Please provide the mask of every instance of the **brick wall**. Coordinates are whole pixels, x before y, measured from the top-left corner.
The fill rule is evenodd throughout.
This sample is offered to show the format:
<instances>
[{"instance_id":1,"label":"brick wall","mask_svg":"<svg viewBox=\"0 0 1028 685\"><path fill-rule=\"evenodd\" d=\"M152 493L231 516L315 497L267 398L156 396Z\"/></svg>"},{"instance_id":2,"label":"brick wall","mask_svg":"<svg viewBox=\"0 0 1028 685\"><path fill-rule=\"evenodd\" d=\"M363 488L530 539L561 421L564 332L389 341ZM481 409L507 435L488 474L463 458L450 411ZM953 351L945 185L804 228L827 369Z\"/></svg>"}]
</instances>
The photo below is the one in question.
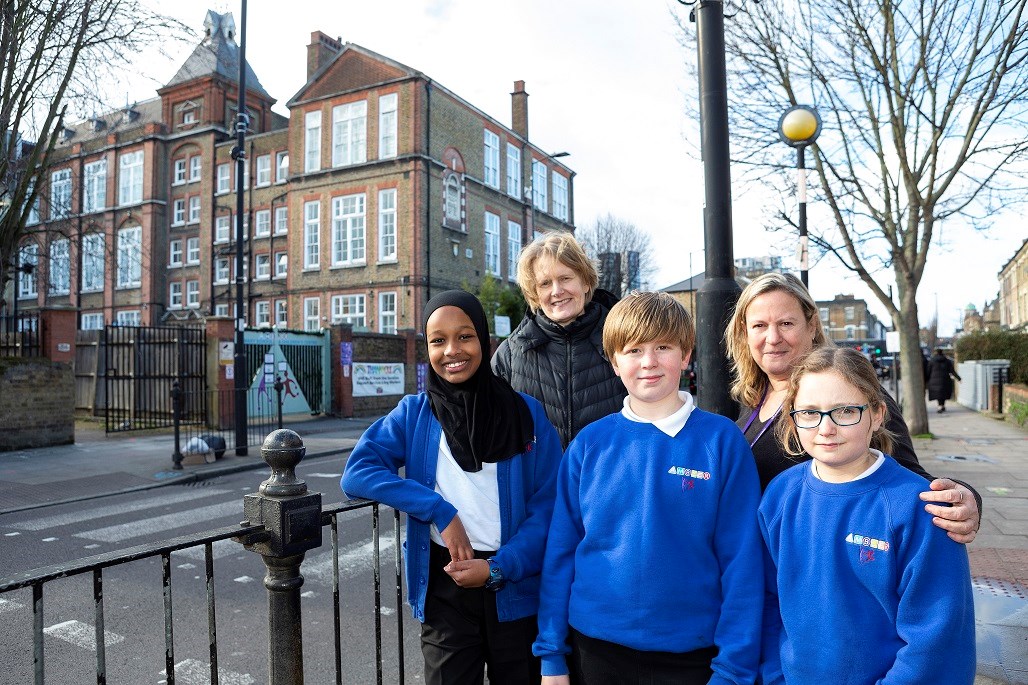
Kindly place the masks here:
<instances>
[{"instance_id":1,"label":"brick wall","mask_svg":"<svg viewBox=\"0 0 1028 685\"><path fill-rule=\"evenodd\" d=\"M0 451L74 443L75 380L71 364L49 362L45 359L16 359L2 358L0 362L0 416Z\"/></svg>"}]
</instances>

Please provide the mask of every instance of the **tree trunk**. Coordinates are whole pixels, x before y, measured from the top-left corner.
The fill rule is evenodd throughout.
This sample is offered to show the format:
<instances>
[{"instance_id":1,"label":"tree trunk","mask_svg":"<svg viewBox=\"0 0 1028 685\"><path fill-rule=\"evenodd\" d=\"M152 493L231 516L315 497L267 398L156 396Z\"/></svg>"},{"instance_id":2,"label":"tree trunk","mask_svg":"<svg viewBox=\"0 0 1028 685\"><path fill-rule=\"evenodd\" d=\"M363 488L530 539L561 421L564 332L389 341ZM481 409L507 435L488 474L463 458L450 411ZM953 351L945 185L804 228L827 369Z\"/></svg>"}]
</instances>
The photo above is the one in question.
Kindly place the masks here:
<instances>
[{"instance_id":1,"label":"tree trunk","mask_svg":"<svg viewBox=\"0 0 1028 685\"><path fill-rule=\"evenodd\" d=\"M901 392L903 415L911 436L926 433L929 429L926 406L924 399L925 386L923 374L922 353L920 347L918 314L915 289L907 289L901 295L901 308L894 323L900 334L900 346Z\"/></svg>"}]
</instances>

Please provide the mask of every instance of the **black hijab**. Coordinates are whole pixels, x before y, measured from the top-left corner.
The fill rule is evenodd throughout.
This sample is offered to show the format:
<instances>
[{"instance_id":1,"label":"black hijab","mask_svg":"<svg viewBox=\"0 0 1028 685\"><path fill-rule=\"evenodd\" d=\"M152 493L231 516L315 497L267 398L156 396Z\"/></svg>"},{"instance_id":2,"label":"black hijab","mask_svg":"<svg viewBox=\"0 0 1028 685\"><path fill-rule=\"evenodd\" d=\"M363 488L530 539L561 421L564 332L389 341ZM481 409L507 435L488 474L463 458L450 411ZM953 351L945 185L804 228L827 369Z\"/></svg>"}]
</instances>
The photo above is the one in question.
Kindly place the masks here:
<instances>
[{"instance_id":1,"label":"black hijab","mask_svg":"<svg viewBox=\"0 0 1028 685\"><path fill-rule=\"evenodd\" d=\"M497 463L523 452L534 438L534 424L526 402L505 380L493 374L489 362L490 343L485 313L478 299L464 290L450 290L433 297L426 305L424 313L425 326L433 312L444 306L456 306L466 314L474 325L482 350L482 358L476 373L464 383L451 383L441 378L429 364L428 393L433 413L440 423L455 461L467 472L480 472L483 463Z\"/></svg>"}]
</instances>

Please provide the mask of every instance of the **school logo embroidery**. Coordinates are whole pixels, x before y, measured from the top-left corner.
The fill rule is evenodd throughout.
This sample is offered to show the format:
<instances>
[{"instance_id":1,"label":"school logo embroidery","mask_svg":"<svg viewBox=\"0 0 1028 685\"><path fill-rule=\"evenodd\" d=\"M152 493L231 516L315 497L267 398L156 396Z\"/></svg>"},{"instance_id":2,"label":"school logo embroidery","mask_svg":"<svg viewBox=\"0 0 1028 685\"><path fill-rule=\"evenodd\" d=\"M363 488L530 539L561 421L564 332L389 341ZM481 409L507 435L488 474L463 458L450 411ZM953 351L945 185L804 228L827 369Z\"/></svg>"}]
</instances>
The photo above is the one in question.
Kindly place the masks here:
<instances>
[{"instance_id":1,"label":"school logo embroidery","mask_svg":"<svg viewBox=\"0 0 1028 685\"><path fill-rule=\"evenodd\" d=\"M694 489L697 480L710 480L711 474L708 472L673 466L668 470L668 474L681 477L681 485L682 491L690 490Z\"/></svg>"},{"instance_id":2,"label":"school logo embroidery","mask_svg":"<svg viewBox=\"0 0 1028 685\"><path fill-rule=\"evenodd\" d=\"M853 533L849 533L845 538L845 542L855 545L859 547L859 561L862 563L870 563L875 561L875 551L884 553L889 551L890 545L888 541L880 539Z\"/></svg>"}]
</instances>

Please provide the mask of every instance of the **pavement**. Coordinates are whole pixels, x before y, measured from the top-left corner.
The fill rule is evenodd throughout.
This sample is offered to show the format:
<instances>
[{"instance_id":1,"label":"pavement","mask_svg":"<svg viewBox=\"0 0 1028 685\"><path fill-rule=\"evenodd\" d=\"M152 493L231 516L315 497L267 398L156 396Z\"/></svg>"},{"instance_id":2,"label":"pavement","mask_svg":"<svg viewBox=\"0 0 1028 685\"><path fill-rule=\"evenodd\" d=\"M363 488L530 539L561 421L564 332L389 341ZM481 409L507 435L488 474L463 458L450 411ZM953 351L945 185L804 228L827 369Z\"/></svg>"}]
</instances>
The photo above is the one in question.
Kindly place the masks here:
<instances>
[{"instance_id":1,"label":"pavement","mask_svg":"<svg viewBox=\"0 0 1028 685\"><path fill-rule=\"evenodd\" d=\"M1028 430L950 402L945 413L937 414L933 403L929 408L931 438L914 438L916 452L925 469L937 477L951 476L972 484L983 497L983 523L975 541L968 545L975 599L978 671L975 685L1013 684L1028 685ZM169 434L104 434L102 426L80 422L76 427L76 444L0 453L0 514L192 481L202 481L238 471L267 469L257 448L251 447L248 456L238 456L230 451L212 463L186 464L182 470L172 469L173 437ZM293 417L284 426L299 433L307 449L304 461L327 459L337 460L347 453L375 418Z\"/></svg>"}]
</instances>

